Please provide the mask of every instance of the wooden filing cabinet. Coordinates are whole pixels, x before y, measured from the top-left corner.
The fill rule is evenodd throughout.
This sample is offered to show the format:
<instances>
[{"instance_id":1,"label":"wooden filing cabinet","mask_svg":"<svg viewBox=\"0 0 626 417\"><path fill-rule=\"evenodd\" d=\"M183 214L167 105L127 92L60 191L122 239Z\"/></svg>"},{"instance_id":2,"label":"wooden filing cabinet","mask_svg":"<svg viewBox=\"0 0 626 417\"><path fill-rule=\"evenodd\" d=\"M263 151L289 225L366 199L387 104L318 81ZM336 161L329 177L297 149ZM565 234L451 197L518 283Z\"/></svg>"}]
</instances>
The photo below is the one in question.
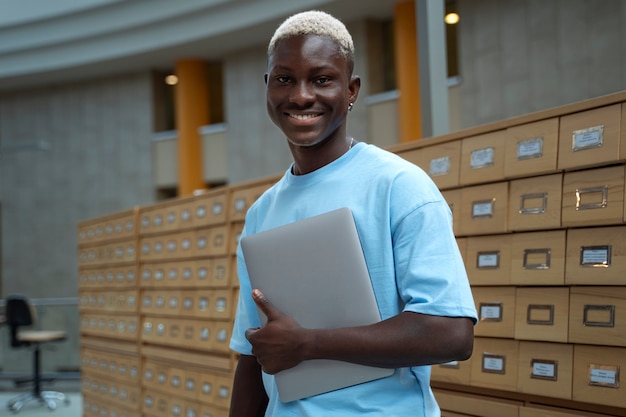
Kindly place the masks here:
<instances>
[{"instance_id":1,"label":"wooden filing cabinet","mask_svg":"<svg viewBox=\"0 0 626 417\"><path fill-rule=\"evenodd\" d=\"M626 226L612 226L610 227L603 227L572 229L567 230L566 268L565 283L572 285L625 285L624 277L626 273Z\"/></svg>"},{"instance_id":2,"label":"wooden filing cabinet","mask_svg":"<svg viewBox=\"0 0 626 417\"><path fill-rule=\"evenodd\" d=\"M509 230L514 231L525 231L551 229L557 229L561 227L562 194L562 184L563 174L559 173L537 177L517 179L510 181L508 211L509 218L508 222Z\"/></svg>"},{"instance_id":3,"label":"wooden filing cabinet","mask_svg":"<svg viewBox=\"0 0 626 417\"><path fill-rule=\"evenodd\" d=\"M228 191L221 189L219 190L211 191L207 191L195 196L191 204L193 214L193 226L196 228L201 228L208 226L223 224L227 221L228 209L227 211L228 199Z\"/></svg>"},{"instance_id":4,"label":"wooden filing cabinet","mask_svg":"<svg viewBox=\"0 0 626 417\"><path fill-rule=\"evenodd\" d=\"M231 187L229 202L229 210L228 219L232 222L241 221L245 220L245 216L247 211L254 202L281 177L271 177Z\"/></svg>"},{"instance_id":5,"label":"wooden filing cabinet","mask_svg":"<svg viewBox=\"0 0 626 417\"><path fill-rule=\"evenodd\" d=\"M439 188L443 190L458 187L459 185L459 180L461 152L461 141L450 141L431 146L427 146L400 152L399 151L398 155L420 167L428 174Z\"/></svg>"},{"instance_id":6,"label":"wooden filing cabinet","mask_svg":"<svg viewBox=\"0 0 626 417\"><path fill-rule=\"evenodd\" d=\"M461 196L461 206L459 222L459 230L461 236L470 235L495 234L508 232L508 182L499 182L497 183L466 187L462 189Z\"/></svg>"},{"instance_id":7,"label":"wooden filing cabinet","mask_svg":"<svg viewBox=\"0 0 626 417\"><path fill-rule=\"evenodd\" d=\"M471 236L466 238L465 257L466 268L471 286L494 285L501 286L510 284L511 256L511 239L512 235L507 234L505 235L481 236Z\"/></svg>"},{"instance_id":8,"label":"wooden filing cabinet","mask_svg":"<svg viewBox=\"0 0 626 417\"><path fill-rule=\"evenodd\" d=\"M569 343L615 346L626 346L626 286L615 287L607 286L602 287L582 286L572 286L570 292Z\"/></svg>"},{"instance_id":9,"label":"wooden filing cabinet","mask_svg":"<svg viewBox=\"0 0 626 417\"><path fill-rule=\"evenodd\" d=\"M472 386L490 388L507 391L517 392L519 351L519 341L511 339L496 338L476 337L474 343L474 351L471 362L470 378Z\"/></svg>"},{"instance_id":10,"label":"wooden filing cabinet","mask_svg":"<svg viewBox=\"0 0 626 417\"><path fill-rule=\"evenodd\" d=\"M135 264L123 266L104 266L93 269L80 268L79 273L79 284L81 289L121 289L134 288L138 285L137 274L137 268Z\"/></svg>"},{"instance_id":11,"label":"wooden filing cabinet","mask_svg":"<svg viewBox=\"0 0 626 417\"><path fill-rule=\"evenodd\" d=\"M564 229L551 231L516 233L511 236L511 259L510 282L515 285L563 285L565 276L566 233Z\"/></svg>"},{"instance_id":12,"label":"wooden filing cabinet","mask_svg":"<svg viewBox=\"0 0 626 417\"><path fill-rule=\"evenodd\" d=\"M506 130L501 130L461 139L461 148L460 185L464 186L497 181L501 181L505 178L504 173L506 134Z\"/></svg>"},{"instance_id":13,"label":"wooden filing cabinet","mask_svg":"<svg viewBox=\"0 0 626 417\"><path fill-rule=\"evenodd\" d=\"M573 345L560 343L553 343L521 341L519 347L518 392L564 399L568 400L572 398L573 364Z\"/></svg>"},{"instance_id":14,"label":"wooden filing cabinet","mask_svg":"<svg viewBox=\"0 0 626 417\"><path fill-rule=\"evenodd\" d=\"M431 381L447 382L457 384L470 385L470 379L471 359L464 361L454 361L441 364L433 365L431 369Z\"/></svg>"},{"instance_id":15,"label":"wooden filing cabinet","mask_svg":"<svg viewBox=\"0 0 626 417\"><path fill-rule=\"evenodd\" d=\"M600 414L569 409L535 404L520 407L519 413L519 417L610 417L605 414Z\"/></svg>"},{"instance_id":16,"label":"wooden filing cabinet","mask_svg":"<svg viewBox=\"0 0 626 417\"><path fill-rule=\"evenodd\" d=\"M570 295L568 287L518 287L516 291L515 310L515 325L514 338L520 340L531 340L568 343L569 299Z\"/></svg>"},{"instance_id":17,"label":"wooden filing cabinet","mask_svg":"<svg viewBox=\"0 0 626 417\"><path fill-rule=\"evenodd\" d=\"M626 367L626 348L600 346L574 345L573 383L572 396L573 400L578 401L622 408L626 408L626 385L623 380L623 372Z\"/></svg>"},{"instance_id":18,"label":"wooden filing cabinet","mask_svg":"<svg viewBox=\"0 0 626 417\"><path fill-rule=\"evenodd\" d=\"M229 254L236 254L239 242L244 226L244 222L238 222L230 224L230 235Z\"/></svg>"},{"instance_id":19,"label":"wooden filing cabinet","mask_svg":"<svg viewBox=\"0 0 626 417\"><path fill-rule=\"evenodd\" d=\"M563 227L574 227L613 224L622 224L624 217L624 186L625 170L624 165L601 168L565 173L563 181L562 220Z\"/></svg>"},{"instance_id":20,"label":"wooden filing cabinet","mask_svg":"<svg viewBox=\"0 0 626 417\"><path fill-rule=\"evenodd\" d=\"M176 231L193 227L193 213L191 205L194 198L186 197L143 207L139 209L139 231L142 235Z\"/></svg>"},{"instance_id":21,"label":"wooden filing cabinet","mask_svg":"<svg viewBox=\"0 0 626 417\"><path fill-rule=\"evenodd\" d=\"M229 235L229 228L225 225L218 225L195 230L194 235L195 246L194 247L193 256L197 257L218 256L223 256L228 253Z\"/></svg>"},{"instance_id":22,"label":"wooden filing cabinet","mask_svg":"<svg viewBox=\"0 0 626 417\"><path fill-rule=\"evenodd\" d=\"M92 244L100 243L105 241L129 239L134 237L137 230L137 212L133 209L117 213L82 222L78 226L77 241L79 245Z\"/></svg>"},{"instance_id":23,"label":"wooden filing cabinet","mask_svg":"<svg viewBox=\"0 0 626 417\"><path fill-rule=\"evenodd\" d=\"M557 167L559 120L556 116L549 119L526 123L506 129L506 140L504 174L506 178L526 177L556 172Z\"/></svg>"},{"instance_id":24,"label":"wooden filing cabinet","mask_svg":"<svg viewBox=\"0 0 626 417\"><path fill-rule=\"evenodd\" d=\"M510 338L514 338L516 292L516 288L511 286L506 286L502 287L472 287L472 291L478 315L478 322L475 327L474 332L475 336L484 336Z\"/></svg>"},{"instance_id":25,"label":"wooden filing cabinet","mask_svg":"<svg viewBox=\"0 0 626 417\"><path fill-rule=\"evenodd\" d=\"M560 122L558 167L565 170L606 164L623 160L624 151L620 143L621 108L622 104L615 104L601 107L562 116Z\"/></svg>"}]
</instances>

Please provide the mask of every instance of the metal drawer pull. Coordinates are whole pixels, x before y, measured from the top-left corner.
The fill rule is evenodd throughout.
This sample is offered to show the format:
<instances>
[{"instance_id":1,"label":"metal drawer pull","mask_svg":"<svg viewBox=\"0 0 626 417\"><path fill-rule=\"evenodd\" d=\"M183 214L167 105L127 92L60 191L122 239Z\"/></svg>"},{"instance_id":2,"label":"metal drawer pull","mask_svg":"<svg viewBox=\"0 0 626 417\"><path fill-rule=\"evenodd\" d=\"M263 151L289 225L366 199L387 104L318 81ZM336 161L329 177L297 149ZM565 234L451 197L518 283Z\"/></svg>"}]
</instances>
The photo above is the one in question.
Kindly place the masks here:
<instances>
[{"instance_id":1,"label":"metal drawer pull","mask_svg":"<svg viewBox=\"0 0 626 417\"><path fill-rule=\"evenodd\" d=\"M554 305L529 304L527 308L527 324L534 325L554 325ZM543 318L547 311L547 318Z\"/></svg>"},{"instance_id":2,"label":"metal drawer pull","mask_svg":"<svg viewBox=\"0 0 626 417\"><path fill-rule=\"evenodd\" d=\"M547 198L548 194L546 192L542 193L525 194L520 197L520 205L519 214L525 215L530 214L538 214L545 213L547 208ZM536 201L539 200L539 205L532 206L526 202Z\"/></svg>"},{"instance_id":3,"label":"metal drawer pull","mask_svg":"<svg viewBox=\"0 0 626 417\"><path fill-rule=\"evenodd\" d=\"M572 151L576 152L579 151L594 148L603 147L603 141L604 125L600 125L593 127L573 131L572 136Z\"/></svg>"},{"instance_id":4,"label":"metal drawer pull","mask_svg":"<svg viewBox=\"0 0 626 417\"><path fill-rule=\"evenodd\" d=\"M506 355L500 355L484 352L482 356L482 372L489 373L502 374L506 373Z\"/></svg>"},{"instance_id":5,"label":"metal drawer pull","mask_svg":"<svg viewBox=\"0 0 626 417\"><path fill-rule=\"evenodd\" d=\"M610 267L611 263L612 251L612 245L607 245L605 246L585 246L581 247L580 252L580 258L579 265L583 267L598 268L605 268Z\"/></svg>"},{"instance_id":6,"label":"metal drawer pull","mask_svg":"<svg viewBox=\"0 0 626 417\"><path fill-rule=\"evenodd\" d=\"M476 201L472 203L472 218L491 218L494 214L495 198L487 200Z\"/></svg>"},{"instance_id":7,"label":"metal drawer pull","mask_svg":"<svg viewBox=\"0 0 626 417\"><path fill-rule=\"evenodd\" d=\"M576 189L576 211L583 210L606 208L608 204L608 194L609 188L608 185L593 187L581 189ZM583 201L583 195L588 194L600 195L600 201L596 201L585 203Z\"/></svg>"},{"instance_id":8,"label":"metal drawer pull","mask_svg":"<svg viewBox=\"0 0 626 417\"><path fill-rule=\"evenodd\" d=\"M539 249L525 249L523 257L523 268L527 270L546 270L550 269L551 261L551 248L541 248ZM529 263L529 259L531 261L540 257L535 255L543 255L542 262Z\"/></svg>"},{"instance_id":9,"label":"metal drawer pull","mask_svg":"<svg viewBox=\"0 0 626 417\"><path fill-rule=\"evenodd\" d=\"M532 138L523 140L517 142L517 159L518 161L536 158L543 157L543 147L544 137L536 137Z\"/></svg>"},{"instance_id":10,"label":"metal drawer pull","mask_svg":"<svg viewBox=\"0 0 626 417\"><path fill-rule=\"evenodd\" d=\"M615 325L615 305L596 305L584 304L583 321L583 325L590 327L608 327L613 328ZM604 320L599 320L600 318L604 318Z\"/></svg>"},{"instance_id":11,"label":"metal drawer pull","mask_svg":"<svg viewBox=\"0 0 626 417\"><path fill-rule=\"evenodd\" d=\"M539 379L543 380L556 381L558 380L558 360L531 359L531 369L532 369L530 377L534 379Z\"/></svg>"}]
</instances>

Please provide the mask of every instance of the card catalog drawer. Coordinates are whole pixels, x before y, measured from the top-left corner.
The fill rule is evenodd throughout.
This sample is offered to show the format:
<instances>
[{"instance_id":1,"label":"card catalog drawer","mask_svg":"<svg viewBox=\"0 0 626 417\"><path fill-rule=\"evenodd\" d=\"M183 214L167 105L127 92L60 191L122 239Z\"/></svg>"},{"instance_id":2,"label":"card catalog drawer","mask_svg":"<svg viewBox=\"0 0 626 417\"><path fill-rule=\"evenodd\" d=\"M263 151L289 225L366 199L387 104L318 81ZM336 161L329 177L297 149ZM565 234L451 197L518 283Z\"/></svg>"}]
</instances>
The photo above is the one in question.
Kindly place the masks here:
<instances>
[{"instance_id":1,"label":"card catalog drawer","mask_svg":"<svg viewBox=\"0 0 626 417\"><path fill-rule=\"evenodd\" d=\"M501 131L492 132L477 136L466 138L461 140L461 154L460 185L466 185L497 181L502 181L504 178L504 168L506 137L506 130L499 130Z\"/></svg>"},{"instance_id":2,"label":"card catalog drawer","mask_svg":"<svg viewBox=\"0 0 626 417\"><path fill-rule=\"evenodd\" d=\"M195 231L195 237L194 235L195 245L193 255L198 257L203 256L217 256L226 255L228 248L228 228L225 224L224 226L215 226L198 230Z\"/></svg>"},{"instance_id":3,"label":"card catalog drawer","mask_svg":"<svg viewBox=\"0 0 626 417\"><path fill-rule=\"evenodd\" d=\"M466 385L470 385L470 371L471 367L470 363L471 359L467 361L454 361L446 363L434 365L431 368L431 380L435 381Z\"/></svg>"},{"instance_id":4,"label":"card catalog drawer","mask_svg":"<svg viewBox=\"0 0 626 417\"><path fill-rule=\"evenodd\" d=\"M229 375L216 375L216 387L217 389L215 399L215 405L219 407L228 408L230 404L233 382L233 376Z\"/></svg>"},{"instance_id":5,"label":"card catalog drawer","mask_svg":"<svg viewBox=\"0 0 626 417\"><path fill-rule=\"evenodd\" d=\"M455 140L435 145L420 147L415 149L399 152L398 155L420 167L429 175L440 189L454 188L459 186L459 179L461 152L461 140Z\"/></svg>"},{"instance_id":6,"label":"card catalog drawer","mask_svg":"<svg viewBox=\"0 0 626 417\"><path fill-rule=\"evenodd\" d=\"M622 224L624 217L624 166L612 167L565 173L563 183L562 220L562 227L575 226L585 226L611 224Z\"/></svg>"},{"instance_id":7,"label":"card catalog drawer","mask_svg":"<svg viewBox=\"0 0 626 417\"><path fill-rule=\"evenodd\" d=\"M484 336L510 338L514 338L515 312L515 287L510 287L472 287L472 291L478 315L478 322L475 327L474 332L476 336Z\"/></svg>"},{"instance_id":8,"label":"card catalog drawer","mask_svg":"<svg viewBox=\"0 0 626 417\"><path fill-rule=\"evenodd\" d=\"M506 130L506 150L504 170L506 178L513 178L555 172L557 168L559 122L558 117L511 127Z\"/></svg>"},{"instance_id":9,"label":"card catalog drawer","mask_svg":"<svg viewBox=\"0 0 626 417\"><path fill-rule=\"evenodd\" d=\"M565 287L530 287L524 288L520 287L516 289L515 314L515 330L514 335L515 339L560 342L566 343L568 339L569 301L569 289Z\"/></svg>"},{"instance_id":10,"label":"card catalog drawer","mask_svg":"<svg viewBox=\"0 0 626 417\"><path fill-rule=\"evenodd\" d=\"M470 377L472 386L476 386L509 391L517 391L517 379L519 351L519 341L508 339L476 337L474 343L474 348L471 363L471 370Z\"/></svg>"},{"instance_id":11,"label":"card catalog drawer","mask_svg":"<svg viewBox=\"0 0 626 417\"><path fill-rule=\"evenodd\" d=\"M471 286L488 285L508 285L510 282L511 258L511 235L495 235L493 236L471 236L466 238L466 247L465 251L466 259L466 268Z\"/></svg>"},{"instance_id":12,"label":"card catalog drawer","mask_svg":"<svg viewBox=\"0 0 626 417\"><path fill-rule=\"evenodd\" d=\"M469 416L492 417L517 417L519 408L524 404L516 401L497 398L493 397L438 389L434 389L434 394L442 410L442 417L450 415L453 416ZM445 414L443 410L447 412L460 413L458 414Z\"/></svg>"},{"instance_id":13,"label":"card catalog drawer","mask_svg":"<svg viewBox=\"0 0 626 417\"><path fill-rule=\"evenodd\" d=\"M453 230L456 236L460 232L459 225L461 213L460 214L461 206L461 197L462 189L451 189L449 190L442 191L442 195L448 204L452 213L453 223Z\"/></svg>"},{"instance_id":14,"label":"card catalog drawer","mask_svg":"<svg viewBox=\"0 0 626 417\"><path fill-rule=\"evenodd\" d=\"M574 370L572 400L624 408L626 405L626 384L620 380L624 378L623 374L626 367L626 348L594 346L574 345Z\"/></svg>"},{"instance_id":15,"label":"card catalog drawer","mask_svg":"<svg viewBox=\"0 0 626 417\"><path fill-rule=\"evenodd\" d=\"M573 345L556 343L527 342L521 341L519 347L518 391L522 393L552 397L571 400L572 395L573 363Z\"/></svg>"},{"instance_id":16,"label":"card catalog drawer","mask_svg":"<svg viewBox=\"0 0 626 417\"><path fill-rule=\"evenodd\" d=\"M508 222L509 230L514 231L549 229L561 228L562 186L563 174L553 174L544 176L514 180L510 182L509 195L509 217Z\"/></svg>"},{"instance_id":17,"label":"card catalog drawer","mask_svg":"<svg viewBox=\"0 0 626 417\"><path fill-rule=\"evenodd\" d=\"M520 407L519 413L519 417L609 417L608 415L604 414L589 413L576 410L570 410L558 407L552 407L541 405L535 405L531 406L527 405L523 407Z\"/></svg>"},{"instance_id":18,"label":"card catalog drawer","mask_svg":"<svg viewBox=\"0 0 626 417\"><path fill-rule=\"evenodd\" d=\"M265 180L232 188L229 201L229 221L244 221L246 213L250 206L272 185L280 178L274 178L269 180Z\"/></svg>"},{"instance_id":19,"label":"card catalog drawer","mask_svg":"<svg viewBox=\"0 0 626 417\"><path fill-rule=\"evenodd\" d=\"M569 342L597 345L626 346L626 286L616 287L570 287L570 308L569 331Z\"/></svg>"},{"instance_id":20,"label":"card catalog drawer","mask_svg":"<svg viewBox=\"0 0 626 417\"><path fill-rule=\"evenodd\" d=\"M595 285L623 285L626 272L626 242L624 238L626 234L626 226L608 227L573 229L567 230L566 269L565 280L566 284Z\"/></svg>"},{"instance_id":21,"label":"card catalog drawer","mask_svg":"<svg viewBox=\"0 0 626 417\"><path fill-rule=\"evenodd\" d=\"M600 165L620 160L620 144L621 103L609 106L593 109L561 117L560 123L558 168L566 170L576 168Z\"/></svg>"},{"instance_id":22,"label":"card catalog drawer","mask_svg":"<svg viewBox=\"0 0 626 417\"><path fill-rule=\"evenodd\" d=\"M196 196L191 204L193 212L193 223L194 227L200 227L221 224L226 222L227 207L227 195L226 191L207 191Z\"/></svg>"},{"instance_id":23,"label":"card catalog drawer","mask_svg":"<svg viewBox=\"0 0 626 417\"><path fill-rule=\"evenodd\" d=\"M500 233L504 233L508 231L508 224L507 220L508 210L508 181L486 185L466 187L462 189L460 217L459 222L460 235L493 234Z\"/></svg>"},{"instance_id":24,"label":"card catalog drawer","mask_svg":"<svg viewBox=\"0 0 626 417\"><path fill-rule=\"evenodd\" d=\"M511 238L511 284L518 285L563 285L565 274L566 230L550 231L513 234Z\"/></svg>"}]
</instances>

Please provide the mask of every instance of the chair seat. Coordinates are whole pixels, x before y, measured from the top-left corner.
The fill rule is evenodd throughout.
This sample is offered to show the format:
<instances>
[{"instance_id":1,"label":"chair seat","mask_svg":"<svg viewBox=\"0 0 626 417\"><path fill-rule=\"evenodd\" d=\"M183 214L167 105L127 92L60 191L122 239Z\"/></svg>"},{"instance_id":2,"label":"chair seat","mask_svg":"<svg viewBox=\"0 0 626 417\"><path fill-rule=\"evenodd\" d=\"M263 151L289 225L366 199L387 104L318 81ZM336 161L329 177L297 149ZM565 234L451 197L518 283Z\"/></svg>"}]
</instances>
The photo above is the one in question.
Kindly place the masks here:
<instances>
[{"instance_id":1,"label":"chair seat","mask_svg":"<svg viewBox=\"0 0 626 417\"><path fill-rule=\"evenodd\" d=\"M40 343L54 341L58 341L66 339L67 335L68 334L64 331L34 330L27 331L20 331L17 336L17 339L22 342L31 343Z\"/></svg>"}]
</instances>

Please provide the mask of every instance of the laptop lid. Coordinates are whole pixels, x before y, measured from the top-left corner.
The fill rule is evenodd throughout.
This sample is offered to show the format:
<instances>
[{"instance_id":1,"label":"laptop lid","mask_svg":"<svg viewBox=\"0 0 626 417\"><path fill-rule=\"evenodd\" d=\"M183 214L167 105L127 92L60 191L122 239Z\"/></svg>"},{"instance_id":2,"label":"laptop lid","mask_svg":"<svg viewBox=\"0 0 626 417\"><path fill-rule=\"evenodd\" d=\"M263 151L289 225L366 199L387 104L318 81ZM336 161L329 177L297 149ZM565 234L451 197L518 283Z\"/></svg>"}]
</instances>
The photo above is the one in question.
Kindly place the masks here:
<instances>
[{"instance_id":1,"label":"laptop lid","mask_svg":"<svg viewBox=\"0 0 626 417\"><path fill-rule=\"evenodd\" d=\"M252 286L260 289L277 308L294 319L304 328L337 328L371 324L381 320L369 275L353 216L349 208L341 208L336 210L242 238L241 245ZM295 367L278 373L275 377L281 401L287 402L389 376L395 370L365 366L332 360L313 360L303 362ZM259 313L262 323L266 321L265 315Z\"/></svg>"}]
</instances>

